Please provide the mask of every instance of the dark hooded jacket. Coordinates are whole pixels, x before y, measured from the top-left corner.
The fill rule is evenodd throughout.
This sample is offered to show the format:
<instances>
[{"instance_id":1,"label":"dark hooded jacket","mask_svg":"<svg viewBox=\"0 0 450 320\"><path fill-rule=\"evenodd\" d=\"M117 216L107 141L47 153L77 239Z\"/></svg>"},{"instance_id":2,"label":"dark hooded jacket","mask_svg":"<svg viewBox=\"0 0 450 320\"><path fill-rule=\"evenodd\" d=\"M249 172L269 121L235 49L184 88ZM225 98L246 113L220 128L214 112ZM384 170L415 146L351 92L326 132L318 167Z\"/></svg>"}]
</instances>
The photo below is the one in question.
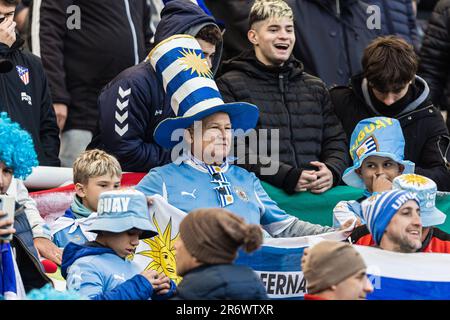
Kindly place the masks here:
<instances>
[{"instance_id":1,"label":"dark hooded jacket","mask_svg":"<svg viewBox=\"0 0 450 320\"><path fill-rule=\"evenodd\" d=\"M24 41L17 36L17 40L10 48L4 44L0 44L0 59L7 59L11 64L12 69L8 72L4 73L0 73L0 111L5 111L13 121L19 123L23 129L29 132L33 140L34 145L40 165L47 166L60 166L60 161L58 157L60 145L59 132L57 125L48 83L47 78L40 60L37 56L22 50ZM22 73L22 79L19 75L19 70L26 71Z\"/></svg>"},{"instance_id":2,"label":"dark hooded jacket","mask_svg":"<svg viewBox=\"0 0 450 320\"><path fill-rule=\"evenodd\" d=\"M327 86L338 85L347 85L351 76L362 71L361 60L364 48L374 39L385 32L382 24L380 29L371 29L366 25L370 15L367 11L368 5L362 1L356 0L286 0L292 9L294 14L296 41L294 52L295 57L303 62L305 71L322 79Z\"/></svg>"},{"instance_id":3,"label":"dark hooded jacket","mask_svg":"<svg viewBox=\"0 0 450 320\"><path fill-rule=\"evenodd\" d=\"M405 159L412 161L416 164L415 172L430 178L436 182L439 190L444 191L450 191L450 172L446 169L444 161L438 147L438 142L441 137L449 135L441 113L433 105L429 96L430 91L425 81L418 76L403 99L390 106L379 107L380 102L376 102L369 89L366 80L360 75L353 77L351 87L337 87L330 90L331 99L334 105L336 114L342 122L345 131L349 139L358 122L367 118L379 116L387 116L399 120L405 139Z\"/></svg>"},{"instance_id":4,"label":"dark hooded jacket","mask_svg":"<svg viewBox=\"0 0 450 320\"><path fill-rule=\"evenodd\" d=\"M64 130L76 129L94 131L97 123L98 114L96 101L101 88L123 70L142 61L150 49L152 34L150 27L150 10L146 0L116 0L112 1L72 0L48 0L44 1L34 1L33 7L40 6L31 10L33 14L31 28L33 53L40 55L49 79L50 87L54 103L61 103L68 106L68 116ZM75 23L79 14L79 27ZM37 33L38 37L32 35Z\"/></svg>"},{"instance_id":5,"label":"dark hooded jacket","mask_svg":"<svg viewBox=\"0 0 450 320\"><path fill-rule=\"evenodd\" d=\"M230 264L221 264L217 265L203 265L192 270L185 275L177 288L177 294L174 300L263 300L268 299L265 289L261 281L254 271L245 266Z\"/></svg>"},{"instance_id":6,"label":"dark hooded jacket","mask_svg":"<svg viewBox=\"0 0 450 320\"><path fill-rule=\"evenodd\" d=\"M148 172L151 168L163 165L170 162L170 152L157 145L153 138L154 129L163 120L174 115L161 82L148 60L138 65L127 69L121 73L102 90L98 100L98 106L100 115L98 129L88 149L99 148L114 155L120 163L124 171L143 172ZM203 27L215 23L214 18L204 13L200 7L187 0L175 0L168 3L161 12L161 19L155 33L155 45L175 34L186 34L195 35ZM213 69L217 70L222 44L217 45L218 52L215 57Z\"/></svg>"},{"instance_id":7,"label":"dark hooded jacket","mask_svg":"<svg viewBox=\"0 0 450 320\"><path fill-rule=\"evenodd\" d=\"M226 102L245 101L257 105L260 111L260 115L256 129L279 129L279 155L278 172L274 175L262 174L264 160L257 163L242 165L248 170L254 172L261 179L283 189L289 193L293 193L303 169L312 169L310 161L323 161L333 173L334 186L338 183L342 174L348 163L348 149L345 134L339 121L333 111L328 92L323 82L319 79L304 72L301 62L292 57L281 67L272 67L266 66L257 60L253 49L223 64L222 69L224 73L217 81L218 86ZM272 141L269 134L267 155L271 154ZM259 159L266 155L260 152Z\"/></svg>"}]
</instances>

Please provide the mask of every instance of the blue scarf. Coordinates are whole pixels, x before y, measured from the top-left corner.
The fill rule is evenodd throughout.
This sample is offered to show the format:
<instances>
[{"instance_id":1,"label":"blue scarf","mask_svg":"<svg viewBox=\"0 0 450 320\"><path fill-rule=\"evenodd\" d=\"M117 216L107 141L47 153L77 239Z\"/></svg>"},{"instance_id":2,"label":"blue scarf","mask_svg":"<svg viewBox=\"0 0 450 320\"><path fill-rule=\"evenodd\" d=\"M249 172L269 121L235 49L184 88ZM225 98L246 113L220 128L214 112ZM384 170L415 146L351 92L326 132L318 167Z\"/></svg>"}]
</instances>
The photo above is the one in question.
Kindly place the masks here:
<instances>
[{"instance_id":1,"label":"blue scarf","mask_svg":"<svg viewBox=\"0 0 450 320\"><path fill-rule=\"evenodd\" d=\"M196 164L202 167L207 170L213 179L210 182L217 185L214 188L216 191L218 198L221 207L225 207L234 203L234 198L232 194L230 182L229 183L224 173L227 169L229 165L227 159L223 164L219 165L209 165L199 160L193 156L189 158Z\"/></svg>"},{"instance_id":2,"label":"blue scarf","mask_svg":"<svg viewBox=\"0 0 450 320\"><path fill-rule=\"evenodd\" d=\"M77 195L75 195L72 203L71 206L72 211L75 216L76 219L85 218L89 216L92 212L92 211L87 208L83 205L81 201Z\"/></svg>"}]
</instances>

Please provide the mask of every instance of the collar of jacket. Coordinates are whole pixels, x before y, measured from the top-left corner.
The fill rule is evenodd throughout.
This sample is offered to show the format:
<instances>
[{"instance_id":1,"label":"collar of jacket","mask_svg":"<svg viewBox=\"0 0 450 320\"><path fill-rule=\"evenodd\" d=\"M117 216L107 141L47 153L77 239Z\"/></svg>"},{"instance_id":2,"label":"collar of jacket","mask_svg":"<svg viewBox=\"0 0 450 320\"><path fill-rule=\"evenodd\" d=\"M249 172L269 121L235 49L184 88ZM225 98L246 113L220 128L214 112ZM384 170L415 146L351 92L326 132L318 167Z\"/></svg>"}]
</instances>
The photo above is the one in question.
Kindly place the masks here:
<instances>
[{"instance_id":1,"label":"collar of jacket","mask_svg":"<svg viewBox=\"0 0 450 320\"><path fill-rule=\"evenodd\" d=\"M250 50L245 51L236 57L223 63L222 72L224 74L229 71L235 70L239 70L264 79L278 78L279 73L286 74L289 79L296 77L304 73L304 69L303 64L292 55L290 57L282 66L268 66L260 62L256 57L254 50L250 48Z\"/></svg>"},{"instance_id":2,"label":"collar of jacket","mask_svg":"<svg viewBox=\"0 0 450 320\"><path fill-rule=\"evenodd\" d=\"M25 41L16 33L16 40L11 47L9 47L5 44L4 43L0 43L0 56L6 56L14 52L15 51L20 49L23 45Z\"/></svg>"}]
</instances>

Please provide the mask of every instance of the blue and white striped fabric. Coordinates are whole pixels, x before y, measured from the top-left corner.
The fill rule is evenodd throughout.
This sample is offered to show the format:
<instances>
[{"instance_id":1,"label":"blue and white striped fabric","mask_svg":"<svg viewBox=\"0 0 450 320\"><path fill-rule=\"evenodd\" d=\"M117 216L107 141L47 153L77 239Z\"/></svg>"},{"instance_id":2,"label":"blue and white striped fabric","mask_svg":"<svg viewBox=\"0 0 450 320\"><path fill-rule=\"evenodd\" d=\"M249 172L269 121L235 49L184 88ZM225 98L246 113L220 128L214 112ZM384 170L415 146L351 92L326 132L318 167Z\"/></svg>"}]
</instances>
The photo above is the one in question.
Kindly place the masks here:
<instances>
[{"instance_id":1,"label":"blue and white striped fabric","mask_svg":"<svg viewBox=\"0 0 450 320\"><path fill-rule=\"evenodd\" d=\"M450 261L450 255L438 253L400 253L392 252L376 248L364 246L354 246L360 252L364 259L368 268L367 272L374 287L374 291L366 297L370 300L450 300L450 275L449 271Z\"/></svg>"},{"instance_id":2,"label":"blue and white striped fabric","mask_svg":"<svg viewBox=\"0 0 450 320\"><path fill-rule=\"evenodd\" d=\"M368 300L428 300L439 299L450 300L450 273L448 272L450 264L450 255L433 253L412 253L408 254L392 252L372 247L354 245L355 249L360 252L367 266L368 277L374 287L374 291L366 296ZM313 245L321 240L339 240L339 233L331 233L329 234L298 238L288 238L266 239L261 249L252 254L240 252L236 263L251 266L260 277L267 291L269 298L274 299L302 299L307 290L306 282L301 269L301 259L305 248Z\"/></svg>"},{"instance_id":3,"label":"blue and white striped fabric","mask_svg":"<svg viewBox=\"0 0 450 320\"><path fill-rule=\"evenodd\" d=\"M9 243L0 243L1 253L1 264L0 291L0 295L4 296L5 299L17 299L17 288L16 277L13 259L12 251L11 247Z\"/></svg>"},{"instance_id":4,"label":"blue and white striped fabric","mask_svg":"<svg viewBox=\"0 0 450 320\"><path fill-rule=\"evenodd\" d=\"M175 133L176 137L172 137L176 129L184 129L189 127L197 121L218 112L226 112L230 117L232 128L246 131L255 127L259 116L258 108L254 105L244 102L229 103L225 104L213 78L213 74L209 67L199 43L193 36L177 34L159 43L150 53L148 57L153 68L162 84L176 117L166 119L159 123L154 133L155 142L166 148L171 148L181 141L182 136Z\"/></svg>"},{"instance_id":5,"label":"blue and white striped fabric","mask_svg":"<svg viewBox=\"0 0 450 320\"><path fill-rule=\"evenodd\" d=\"M224 103L214 80L212 72L209 68L206 60L203 56L202 50L199 44L194 38L183 35L169 37L170 41L163 41L156 50L149 55L151 63L162 83L168 98L170 99L172 108L175 114L180 115L189 116L213 106L219 105Z\"/></svg>"}]
</instances>

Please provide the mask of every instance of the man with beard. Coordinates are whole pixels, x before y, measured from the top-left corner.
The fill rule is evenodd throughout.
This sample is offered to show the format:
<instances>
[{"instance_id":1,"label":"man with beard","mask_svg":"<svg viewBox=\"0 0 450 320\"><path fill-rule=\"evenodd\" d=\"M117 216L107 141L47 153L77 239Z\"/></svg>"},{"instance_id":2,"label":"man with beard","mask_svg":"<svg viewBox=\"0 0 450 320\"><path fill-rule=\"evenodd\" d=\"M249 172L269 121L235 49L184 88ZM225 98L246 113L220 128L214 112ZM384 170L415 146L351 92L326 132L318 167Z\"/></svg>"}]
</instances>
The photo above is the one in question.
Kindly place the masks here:
<instances>
[{"instance_id":1,"label":"man with beard","mask_svg":"<svg viewBox=\"0 0 450 320\"><path fill-rule=\"evenodd\" d=\"M377 246L382 249L395 252L408 253L412 253L421 248L422 244L421 238L422 234L422 224L420 214L419 200L415 194L402 190L391 190L393 191L384 192L371 197L362 203L364 217L367 222L367 226Z\"/></svg>"}]
</instances>

